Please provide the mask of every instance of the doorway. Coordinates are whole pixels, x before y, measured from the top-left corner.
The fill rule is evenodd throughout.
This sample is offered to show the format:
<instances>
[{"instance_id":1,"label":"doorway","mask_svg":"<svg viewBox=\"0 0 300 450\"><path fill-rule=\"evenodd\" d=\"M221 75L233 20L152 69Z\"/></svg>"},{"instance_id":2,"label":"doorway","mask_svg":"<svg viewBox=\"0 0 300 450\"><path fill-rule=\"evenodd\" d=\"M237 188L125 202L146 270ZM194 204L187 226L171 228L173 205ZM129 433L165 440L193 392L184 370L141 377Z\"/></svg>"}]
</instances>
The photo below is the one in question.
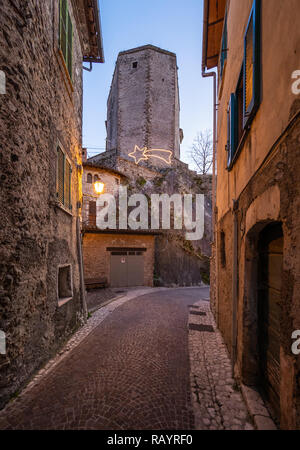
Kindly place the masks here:
<instances>
[{"instance_id":1,"label":"doorway","mask_svg":"<svg viewBox=\"0 0 300 450\"><path fill-rule=\"evenodd\" d=\"M280 414L280 323L281 313L280 309L281 299L282 275L283 253L283 234L281 224L271 224L264 229L260 234L259 243L258 300L258 333L259 367L262 390L271 412L275 420L279 420Z\"/></svg>"}]
</instances>

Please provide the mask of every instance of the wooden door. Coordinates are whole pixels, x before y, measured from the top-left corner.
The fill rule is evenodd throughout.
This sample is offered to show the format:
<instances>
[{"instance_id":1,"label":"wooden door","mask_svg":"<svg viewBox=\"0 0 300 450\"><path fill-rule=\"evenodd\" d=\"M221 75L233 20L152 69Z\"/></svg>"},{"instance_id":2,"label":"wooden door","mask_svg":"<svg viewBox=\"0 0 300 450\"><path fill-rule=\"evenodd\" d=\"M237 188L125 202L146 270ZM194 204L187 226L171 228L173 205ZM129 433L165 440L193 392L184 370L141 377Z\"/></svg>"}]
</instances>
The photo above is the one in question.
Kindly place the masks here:
<instances>
[{"instance_id":1,"label":"wooden door","mask_svg":"<svg viewBox=\"0 0 300 450\"><path fill-rule=\"evenodd\" d=\"M260 289L258 305L259 331L260 369L263 390L266 396L274 416L278 419L280 416L280 318L281 314L280 310L282 277L283 247L283 242L282 227L279 225L269 227L262 233L260 241Z\"/></svg>"}]
</instances>

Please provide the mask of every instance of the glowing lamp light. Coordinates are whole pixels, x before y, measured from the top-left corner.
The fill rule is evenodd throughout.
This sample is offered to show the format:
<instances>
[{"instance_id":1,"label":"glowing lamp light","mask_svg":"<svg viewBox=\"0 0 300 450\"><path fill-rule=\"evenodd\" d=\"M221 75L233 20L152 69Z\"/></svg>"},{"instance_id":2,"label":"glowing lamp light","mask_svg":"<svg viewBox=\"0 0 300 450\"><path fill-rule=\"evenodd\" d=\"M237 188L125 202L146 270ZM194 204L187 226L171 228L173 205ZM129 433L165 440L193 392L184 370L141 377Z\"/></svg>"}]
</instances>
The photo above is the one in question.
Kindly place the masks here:
<instances>
[{"instance_id":1,"label":"glowing lamp light","mask_svg":"<svg viewBox=\"0 0 300 450\"><path fill-rule=\"evenodd\" d=\"M100 181L96 181L94 184L94 188L97 194L99 194L103 193L105 185Z\"/></svg>"}]
</instances>

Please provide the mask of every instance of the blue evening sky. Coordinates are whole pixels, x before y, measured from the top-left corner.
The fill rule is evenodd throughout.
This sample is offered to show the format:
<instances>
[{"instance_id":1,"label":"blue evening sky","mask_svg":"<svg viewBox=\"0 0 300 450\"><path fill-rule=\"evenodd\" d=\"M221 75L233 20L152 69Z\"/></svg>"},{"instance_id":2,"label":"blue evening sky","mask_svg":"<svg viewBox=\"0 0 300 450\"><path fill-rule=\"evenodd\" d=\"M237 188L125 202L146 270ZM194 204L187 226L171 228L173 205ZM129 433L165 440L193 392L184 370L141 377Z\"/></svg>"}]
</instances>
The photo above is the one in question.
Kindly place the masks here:
<instances>
[{"instance_id":1,"label":"blue evening sky","mask_svg":"<svg viewBox=\"0 0 300 450\"><path fill-rule=\"evenodd\" d=\"M202 0L100 0L100 11L101 17L105 60L105 64L93 64L93 69L91 73L84 71L84 110L83 145L88 148L89 156L104 151L106 135L105 125L106 115L106 104L118 52L147 44L151 44L176 53L177 57L181 111L180 112L180 125L184 132L184 139L181 146L181 159L188 162L188 152L198 131L212 128L212 83L211 78L205 79L201 77L203 2Z\"/></svg>"}]
</instances>

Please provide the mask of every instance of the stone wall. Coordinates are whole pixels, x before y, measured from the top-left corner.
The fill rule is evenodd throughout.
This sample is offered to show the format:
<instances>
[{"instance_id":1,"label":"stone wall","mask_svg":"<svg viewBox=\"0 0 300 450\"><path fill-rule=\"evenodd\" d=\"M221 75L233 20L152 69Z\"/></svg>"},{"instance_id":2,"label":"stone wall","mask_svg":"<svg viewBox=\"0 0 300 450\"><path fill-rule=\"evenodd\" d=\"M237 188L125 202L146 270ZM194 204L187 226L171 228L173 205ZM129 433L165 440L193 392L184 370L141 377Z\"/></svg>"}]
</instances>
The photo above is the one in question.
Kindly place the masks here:
<instances>
[{"instance_id":1,"label":"stone wall","mask_svg":"<svg viewBox=\"0 0 300 450\"><path fill-rule=\"evenodd\" d=\"M73 81L71 85L64 71L61 59L58 53L58 2L30 0L25 7L26 15L31 12L32 18L25 21L9 2L2 2L0 20L0 69L6 74L7 86L7 95L0 95L0 154L1 179L0 238L1 242L0 271L0 327L7 335L7 355L0 355L0 408L29 379L31 375L49 359L78 325L82 308L80 290L76 227L77 205L81 192L81 180L76 164L81 162L82 78L82 57L80 43L70 2L70 10L74 26ZM58 206L56 194L56 162L58 141L64 149L72 164L72 213ZM59 308L57 288L58 265L71 264L73 281L73 299Z\"/></svg>"},{"instance_id":2,"label":"stone wall","mask_svg":"<svg viewBox=\"0 0 300 450\"><path fill-rule=\"evenodd\" d=\"M139 48L126 51L119 54L108 100L107 125L107 150L117 149L118 153L122 158L131 159L128 155L137 145L141 148L146 147L150 149L164 149L172 151L177 159L180 155L179 118L179 103L176 54L148 45ZM154 158L151 163L156 167L166 167L166 163Z\"/></svg>"},{"instance_id":3,"label":"stone wall","mask_svg":"<svg viewBox=\"0 0 300 450\"><path fill-rule=\"evenodd\" d=\"M238 314L237 318L238 330L238 353L237 368L242 380L248 384L255 384L258 379L258 354L257 329L258 325L257 308L257 281L258 241L261 231L270 223L282 223L284 240L282 286L280 310L281 380L281 428L300 428L299 418L300 394L298 381L300 374L300 358L291 353L292 331L300 329L300 293L299 275L300 221L298 212L300 207L300 186L298 173L300 164L299 142L300 138L300 117L298 112L298 117L273 150L272 155L253 177L238 199ZM233 213L229 212L217 221L218 238L221 232L225 233L226 267L222 266L220 239L217 248L218 271L217 286L217 311L219 324L229 351L231 351L232 341L231 329L232 323L232 305Z\"/></svg>"},{"instance_id":4,"label":"stone wall","mask_svg":"<svg viewBox=\"0 0 300 450\"><path fill-rule=\"evenodd\" d=\"M104 182L104 189L103 193L108 194L117 195L119 191L119 187L126 179L126 177L115 172L111 172L108 170L100 168L96 166L84 164L82 183L83 202L82 207L82 221L83 227L89 227L89 201L96 202L99 196L96 192L94 188L95 176L98 176L99 181ZM88 175L92 175L92 183L88 183L87 180Z\"/></svg>"}]
</instances>

